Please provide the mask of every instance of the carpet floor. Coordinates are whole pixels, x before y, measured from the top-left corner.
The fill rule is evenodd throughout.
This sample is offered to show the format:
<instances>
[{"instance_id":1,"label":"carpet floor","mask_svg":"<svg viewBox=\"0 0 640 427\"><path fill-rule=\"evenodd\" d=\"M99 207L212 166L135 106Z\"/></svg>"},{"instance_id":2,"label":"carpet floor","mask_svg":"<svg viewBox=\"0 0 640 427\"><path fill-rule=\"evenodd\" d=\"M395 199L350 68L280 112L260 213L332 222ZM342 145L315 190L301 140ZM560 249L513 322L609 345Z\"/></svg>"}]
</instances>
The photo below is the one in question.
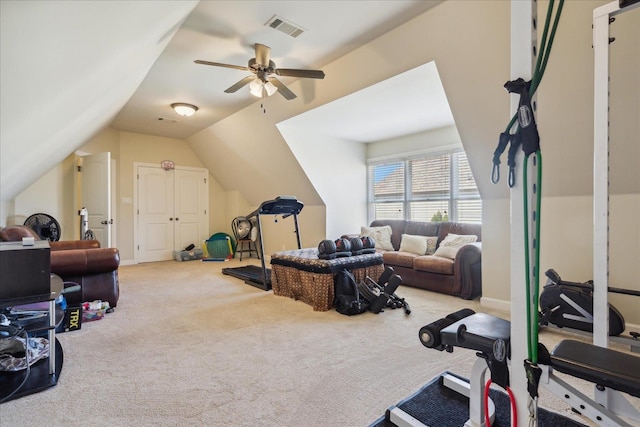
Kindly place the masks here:
<instances>
[{"instance_id":1,"label":"carpet floor","mask_svg":"<svg viewBox=\"0 0 640 427\"><path fill-rule=\"evenodd\" d=\"M121 294L118 306L101 320L83 324L80 330L57 335L64 351L64 365L56 387L0 405L0 426L185 426L367 426L376 420L387 408L411 395L444 370L468 377L476 357L472 350L459 350L449 353L427 349L417 340L420 327L465 307L507 318L509 313L487 310L480 303L402 286L396 293L410 302L412 313L408 316L401 310L387 310L377 315L370 312L350 317L332 311L316 312L307 304L247 285L242 280L221 274L222 267L235 267L260 262L254 259L228 262L172 261L123 266L119 269ZM560 402L541 396L541 406L559 411L571 418L581 420ZM566 336L558 332L541 333L541 340L549 347ZM591 385L577 385L590 394Z\"/></svg>"}]
</instances>

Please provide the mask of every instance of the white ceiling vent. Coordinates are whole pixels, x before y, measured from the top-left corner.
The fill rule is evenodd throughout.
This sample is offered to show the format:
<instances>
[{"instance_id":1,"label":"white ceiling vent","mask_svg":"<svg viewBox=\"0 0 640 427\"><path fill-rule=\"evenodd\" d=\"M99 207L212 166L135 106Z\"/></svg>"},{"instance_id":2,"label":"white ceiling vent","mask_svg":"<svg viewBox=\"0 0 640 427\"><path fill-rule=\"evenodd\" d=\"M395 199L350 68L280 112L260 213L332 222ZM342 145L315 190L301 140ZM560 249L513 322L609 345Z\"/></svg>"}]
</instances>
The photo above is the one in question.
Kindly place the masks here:
<instances>
[{"instance_id":1,"label":"white ceiling vent","mask_svg":"<svg viewBox=\"0 0 640 427\"><path fill-rule=\"evenodd\" d=\"M269 19L265 25L275 29L284 33L292 37L296 38L300 35L306 30L299 26L276 15Z\"/></svg>"}]
</instances>

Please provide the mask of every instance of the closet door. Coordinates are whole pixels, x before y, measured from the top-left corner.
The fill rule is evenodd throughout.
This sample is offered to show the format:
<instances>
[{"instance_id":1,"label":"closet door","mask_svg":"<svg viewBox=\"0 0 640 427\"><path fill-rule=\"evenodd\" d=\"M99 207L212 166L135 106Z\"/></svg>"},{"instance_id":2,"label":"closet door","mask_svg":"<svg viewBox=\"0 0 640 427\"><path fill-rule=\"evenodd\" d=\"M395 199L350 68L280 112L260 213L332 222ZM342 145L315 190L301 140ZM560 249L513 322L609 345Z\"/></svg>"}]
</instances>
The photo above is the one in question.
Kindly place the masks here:
<instances>
[{"instance_id":1,"label":"closet door","mask_svg":"<svg viewBox=\"0 0 640 427\"><path fill-rule=\"evenodd\" d=\"M173 171L166 171L158 167L138 166L138 190L137 194L138 202L138 241L137 245L139 262L147 262L167 260L172 259L174 243L174 204Z\"/></svg>"},{"instance_id":2,"label":"closet door","mask_svg":"<svg viewBox=\"0 0 640 427\"><path fill-rule=\"evenodd\" d=\"M200 247L202 240L206 239L208 232L208 172L203 170L176 169L174 172L174 192L175 206L174 241L173 245L175 250L182 250L190 244Z\"/></svg>"},{"instance_id":3,"label":"closet door","mask_svg":"<svg viewBox=\"0 0 640 427\"><path fill-rule=\"evenodd\" d=\"M137 233L137 262L147 262L169 260L173 259L173 251L185 249L190 243L200 247L202 241L208 237L208 173L207 169L177 167L173 170L166 171L159 167L138 165L137 170Z\"/></svg>"}]
</instances>

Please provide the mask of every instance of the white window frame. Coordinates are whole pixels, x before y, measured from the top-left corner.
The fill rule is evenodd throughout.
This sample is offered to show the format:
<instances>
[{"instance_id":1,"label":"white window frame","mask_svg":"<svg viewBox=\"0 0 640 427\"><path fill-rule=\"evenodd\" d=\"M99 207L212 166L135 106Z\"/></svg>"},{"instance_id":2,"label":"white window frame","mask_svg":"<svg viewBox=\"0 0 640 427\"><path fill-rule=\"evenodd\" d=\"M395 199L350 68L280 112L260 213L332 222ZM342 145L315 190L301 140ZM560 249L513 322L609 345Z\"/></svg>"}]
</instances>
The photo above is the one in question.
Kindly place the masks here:
<instances>
[{"instance_id":1,"label":"white window frame","mask_svg":"<svg viewBox=\"0 0 640 427\"><path fill-rule=\"evenodd\" d=\"M402 214L397 219L411 220L411 202L447 200L447 213L450 221L458 221L459 214L458 201L479 201L481 207L482 201L475 182L476 192L472 194L462 194L459 180L460 179L458 153L466 154L462 148L455 148L425 153L386 158L378 160L372 160L368 162L367 173L367 189L368 223L375 219L376 205L383 203L402 203ZM410 166L412 160L416 160L442 156L449 155L449 192L446 198L431 197L426 196L413 199L411 191L412 185ZM404 194L396 199L381 201L374 201L374 179L373 174L376 166L402 162L404 170ZM481 223L481 212L479 218L474 222Z\"/></svg>"}]
</instances>

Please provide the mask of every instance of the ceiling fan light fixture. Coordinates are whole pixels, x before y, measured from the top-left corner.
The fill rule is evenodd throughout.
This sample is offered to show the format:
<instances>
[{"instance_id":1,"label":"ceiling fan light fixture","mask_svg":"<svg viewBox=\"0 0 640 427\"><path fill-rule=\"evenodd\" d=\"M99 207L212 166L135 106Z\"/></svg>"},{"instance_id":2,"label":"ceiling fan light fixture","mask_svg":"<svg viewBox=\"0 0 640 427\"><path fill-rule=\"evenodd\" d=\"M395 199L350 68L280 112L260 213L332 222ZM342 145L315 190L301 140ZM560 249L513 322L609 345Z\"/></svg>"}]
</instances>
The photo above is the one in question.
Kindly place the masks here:
<instances>
[{"instance_id":1,"label":"ceiling fan light fixture","mask_svg":"<svg viewBox=\"0 0 640 427\"><path fill-rule=\"evenodd\" d=\"M270 96L274 94L278 89L278 88L269 81L268 80L265 84L264 82L264 88L266 91L268 96Z\"/></svg>"},{"instance_id":2,"label":"ceiling fan light fixture","mask_svg":"<svg viewBox=\"0 0 640 427\"><path fill-rule=\"evenodd\" d=\"M186 103L174 103L170 105L176 112L178 114L184 117L189 117L194 115L197 110L198 112L198 107L194 105Z\"/></svg>"},{"instance_id":3,"label":"ceiling fan light fixture","mask_svg":"<svg viewBox=\"0 0 640 427\"><path fill-rule=\"evenodd\" d=\"M265 82L258 78L256 78L250 82L249 86L251 94L256 97L261 98L270 96L274 94L278 89L278 88L269 81Z\"/></svg>"},{"instance_id":4,"label":"ceiling fan light fixture","mask_svg":"<svg viewBox=\"0 0 640 427\"><path fill-rule=\"evenodd\" d=\"M249 85L250 93L254 96L260 98L264 97L263 96L263 85L262 81L257 78L253 80L252 80Z\"/></svg>"}]
</instances>

